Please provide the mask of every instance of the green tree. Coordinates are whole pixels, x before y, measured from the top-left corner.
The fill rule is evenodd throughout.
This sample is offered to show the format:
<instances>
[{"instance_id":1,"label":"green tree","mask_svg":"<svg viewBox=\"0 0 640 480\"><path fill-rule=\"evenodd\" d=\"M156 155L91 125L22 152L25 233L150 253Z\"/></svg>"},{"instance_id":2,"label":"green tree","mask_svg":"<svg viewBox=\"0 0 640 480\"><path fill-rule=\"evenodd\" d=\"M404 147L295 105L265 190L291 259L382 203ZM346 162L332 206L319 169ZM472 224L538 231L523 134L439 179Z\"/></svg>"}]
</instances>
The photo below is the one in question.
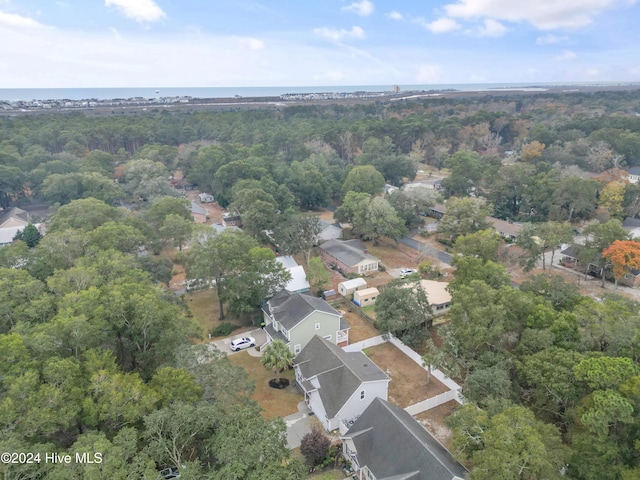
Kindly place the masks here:
<instances>
[{"instance_id":1,"label":"green tree","mask_svg":"<svg viewBox=\"0 0 640 480\"><path fill-rule=\"evenodd\" d=\"M99 226L109 221L114 221L122 218L123 214L115 208L110 206L99 200L91 198L75 200L66 205L60 207L50 220L47 235L54 232L60 232L67 229L75 229L86 232L93 230Z\"/></svg>"},{"instance_id":2,"label":"green tree","mask_svg":"<svg viewBox=\"0 0 640 480\"><path fill-rule=\"evenodd\" d=\"M318 291L324 290L329 283L329 274L320 257L314 257L309 260L307 270L307 275L311 288Z\"/></svg>"},{"instance_id":3,"label":"green tree","mask_svg":"<svg viewBox=\"0 0 640 480\"><path fill-rule=\"evenodd\" d=\"M174 245L178 247L181 252L183 246L191 237L193 230L193 222L175 214L169 214L164 220L159 232L162 237L167 240L172 240Z\"/></svg>"},{"instance_id":4,"label":"green tree","mask_svg":"<svg viewBox=\"0 0 640 480\"><path fill-rule=\"evenodd\" d=\"M452 198L447 201L445 213L438 225L437 232L450 241L454 243L458 236L465 235L490 228L490 225L486 219L490 212L490 207L480 200L472 198Z\"/></svg>"},{"instance_id":5,"label":"green tree","mask_svg":"<svg viewBox=\"0 0 640 480\"><path fill-rule=\"evenodd\" d=\"M318 238L321 228L319 216L311 213L301 213L285 218L274 232L274 236L276 244L280 252L286 255L294 255L300 253L304 253L307 265L309 266L311 250L318 242Z\"/></svg>"},{"instance_id":6,"label":"green tree","mask_svg":"<svg viewBox=\"0 0 640 480\"><path fill-rule=\"evenodd\" d=\"M479 183L483 175L483 169L479 154L465 150L460 150L444 161L444 166L450 170L450 175L442 181L442 186L450 197L465 197L475 188L479 188Z\"/></svg>"},{"instance_id":7,"label":"green tree","mask_svg":"<svg viewBox=\"0 0 640 480\"><path fill-rule=\"evenodd\" d=\"M264 366L272 370L278 381L282 372L290 368L293 364L293 354L287 345L282 340L274 340L268 344L264 351L261 362Z\"/></svg>"},{"instance_id":8,"label":"green tree","mask_svg":"<svg viewBox=\"0 0 640 480\"><path fill-rule=\"evenodd\" d=\"M408 228L415 227L424 223L423 217L428 208L434 205L435 201L435 196L432 190L425 188L415 188L408 190L395 190L387 197L389 202L403 220Z\"/></svg>"},{"instance_id":9,"label":"green tree","mask_svg":"<svg viewBox=\"0 0 640 480\"><path fill-rule=\"evenodd\" d=\"M499 247L503 242L499 235L492 229L488 229L475 232L457 237L454 246L454 252L459 255L476 257L485 262L490 261L496 262L497 258L497 252Z\"/></svg>"},{"instance_id":10,"label":"green tree","mask_svg":"<svg viewBox=\"0 0 640 480\"><path fill-rule=\"evenodd\" d=\"M471 479L477 480L501 478L506 479L521 479L532 480L542 478L561 478L560 468L566 464L567 453L562 444L559 432L554 426L546 424L537 420L531 411L523 407L514 406L491 418L489 427L483 435L483 448L473 453L473 461L474 467L471 472Z\"/></svg>"},{"instance_id":11,"label":"green tree","mask_svg":"<svg viewBox=\"0 0 640 480\"><path fill-rule=\"evenodd\" d=\"M33 248L39 243L42 238L42 236L37 228L31 223L30 223L21 230L17 232L13 239L14 241L19 240L24 242L29 248Z\"/></svg>"},{"instance_id":12,"label":"green tree","mask_svg":"<svg viewBox=\"0 0 640 480\"><path fill-rule=\"evenodd\" d=\"M606 270L609 265L607 259L601 253L617 240L629 240L629 233L625 230L620 221L615 218L604 223L597 223L589 225L585 228L583 233L586 239L585 245L579 251L579 258L586 266L587 269L590 264L594 263L600 267L601 275L602 287L605 288L605 274Z\"/></svg>"},{"instance_id":13,"label":"green tree","mask_svg":"<svg viewBox=\"0 0 640 480\"><path fill-rule=\"evenodd\" d=\"M404 342L413 345L419 345L428 335L428 330L432 325L433 313L426 295L419 282L415 283L392 285L386 287L378 296L375 306L377 328L384 333L392 333L400 338Z\"/></svg>"},{"instance_id":14,"label":"green tree","mask_svg":"<svg viewBox=\"0 0 640 480\"><path fill-rule=\"evenodd\" d=\"M216 406L207 403L196 405L180 402L175 402L159 410L156 410L144 417L144 437L146 445L145 452L160 465L180 466L201 456L202 461L206 460L204 453L211 447L205 446L211 442L211 437L215 437L216 425L219 420L220 412Z\"/></svg>"},{"instance_id":15,"label":"green tree","mask_svg":"<svg viewBox=\"0 0 640 480\"><path fill-rule=\"evenodd\" d=\"M390 238L397 242L408 232L403 220L397 214L387 200L381 197L373 197L369 201L365 209L357 209L353 218L353 225L354 229L367 239L373 240L374 246L378 245L379 238L384 237Z\"/></svg>"},{"instance_id":16,"label":"green tree","mask_svg":"<svg viewBox=\"0 0 640 480\"><path fill-rule=\"evenodd\" d=\"M381 194L384 190L385 180L381 173L376 168L371 165L365 165L352 168L347 175L342 187L343 195L350 191L365 193L372 195Z\"/></svg>"}]
</instances>

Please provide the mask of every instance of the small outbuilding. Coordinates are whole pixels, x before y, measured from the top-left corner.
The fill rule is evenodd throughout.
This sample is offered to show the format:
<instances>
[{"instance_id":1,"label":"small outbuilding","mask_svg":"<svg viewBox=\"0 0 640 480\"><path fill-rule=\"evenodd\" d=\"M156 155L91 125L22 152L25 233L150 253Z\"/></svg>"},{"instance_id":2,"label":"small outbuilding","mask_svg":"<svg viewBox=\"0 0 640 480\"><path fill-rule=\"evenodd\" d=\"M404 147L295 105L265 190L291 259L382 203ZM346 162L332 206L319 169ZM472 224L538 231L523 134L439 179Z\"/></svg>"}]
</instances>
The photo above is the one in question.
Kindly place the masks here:
<instances>
[{"instance_id":1,"label":"small outbuilding","mask_svg":"<svg viewBox=\"0 0 640 480\"><path fill-rule=\"evenodd\" d=\"M201 203L211 203L215 202L215 198L214 195L207 193L201 193L198 195Z\"/></svg>"},{"instance_id":2,"label":"small outbuilding","mask_svg":"<svg viewBox=\"0 0 640 480\"><path fill-rule=\"evenodd\" d=\"M379 293L378 289L374 287L370 287L355 291L353 295L353 303L358 306L363 307L374 305Z\"/></svg>"},{"instance_id":3,"label":"small outbuilding","mask_svg":"<svg viewBox=\"0 0 640 480\"><path fill-rule=\"evenodd\" d=\"M366 288L367 286L366 280L362 278L355 278L353 279L344 281L338 284L338 293L341 295L346 297L352 294L356 291L360 289Z\"/></svg>"}]
</instances>

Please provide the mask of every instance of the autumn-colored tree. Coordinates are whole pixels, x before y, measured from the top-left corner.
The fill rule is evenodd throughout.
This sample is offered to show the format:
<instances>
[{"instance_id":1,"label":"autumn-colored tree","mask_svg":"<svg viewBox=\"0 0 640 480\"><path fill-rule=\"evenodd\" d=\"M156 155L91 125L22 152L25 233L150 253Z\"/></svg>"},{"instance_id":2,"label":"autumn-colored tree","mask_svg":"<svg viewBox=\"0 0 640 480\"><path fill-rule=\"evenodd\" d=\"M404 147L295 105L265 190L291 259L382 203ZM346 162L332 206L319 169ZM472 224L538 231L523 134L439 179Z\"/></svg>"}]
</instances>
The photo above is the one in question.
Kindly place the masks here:
<instances>
[{"instance_id":1,"label":"autumn-colored tree","mask_svg":"<svg viewBox=\"0 0 640 480\"><path fill-rule=\"evenodd\" d=\"M599 202L599 206L607 210L611 217L619 217L623 215L624 211L623 205L625 190L625 184L614 181L613 180L605 185L600 193Z\"/></svg>"},{"instance_id":2,"label":"autumn-colored tree","mask_svg":"<svg viewBox=\"0 0 640 480\"><path fill-rule=\"evenodd\" d=\"M541 156L545 148L545 144L541 143L537 141L533 141L523 145L521 151L520 155L520 159L524 162L530 163L534 161Z\"/></svg>"},{"instance_id":3,"label":"autumn-colored tree","mask_svg":"<svg viewBox=\"0 0 640 480\"><path fill-rule=\"evenodd\" d=\"M640 269L640 242L629 240L617 240L610 245L607 249L602 252L603 257L609 260L612 264L615 281L615 288L617 288L618 281L629 271L635 269Z\"/></svg>"}]
</instances>

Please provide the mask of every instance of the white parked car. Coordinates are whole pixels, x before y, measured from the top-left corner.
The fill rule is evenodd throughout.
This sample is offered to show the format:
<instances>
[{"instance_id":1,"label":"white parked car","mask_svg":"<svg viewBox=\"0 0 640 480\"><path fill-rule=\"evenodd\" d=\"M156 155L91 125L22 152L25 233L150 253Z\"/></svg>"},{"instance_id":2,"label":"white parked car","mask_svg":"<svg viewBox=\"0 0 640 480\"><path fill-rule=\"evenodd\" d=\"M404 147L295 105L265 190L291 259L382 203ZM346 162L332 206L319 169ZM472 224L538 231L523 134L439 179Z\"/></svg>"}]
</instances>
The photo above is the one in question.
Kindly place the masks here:
<instances>
[{"instance_id":1,"label":"white parked car","mask_svg":"<svg viewBox=\"0 0 640 480\"><path fill-rule=\"evenodd\" d=\"M400 270L400 278L405 278L410 275L416 273L417 271L416 269L408 268L404 268Z\"/></svg>"},{"instance_id":2,"label":"white parked car","mask_svg":"<svg viewBox=\"0 0 640 480\"><path fill-rule=\"evenodd\" d=\"M232 341L229 348L233 351L237 351L255 346L255 339L252 337L242 337Z\"/></svg>"}]
</instances>

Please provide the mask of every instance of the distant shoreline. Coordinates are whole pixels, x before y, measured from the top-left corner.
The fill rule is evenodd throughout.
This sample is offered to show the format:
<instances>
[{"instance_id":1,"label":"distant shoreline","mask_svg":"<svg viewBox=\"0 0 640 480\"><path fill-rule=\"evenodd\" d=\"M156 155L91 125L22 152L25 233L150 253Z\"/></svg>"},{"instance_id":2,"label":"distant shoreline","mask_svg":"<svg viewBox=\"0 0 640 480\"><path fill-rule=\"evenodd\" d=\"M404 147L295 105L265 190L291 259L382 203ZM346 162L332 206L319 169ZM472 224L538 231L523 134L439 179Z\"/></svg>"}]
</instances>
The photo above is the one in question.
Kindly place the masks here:
<instances>
[{"instance_id":1,"label":"distant shoreline","mask_svg":"<svg viewBox=\"0 0 640 480\"><path fill-rule=\"evenodd\" d=\"M602 91L627 91L640 90L640 83L629 83L624 84L594 85L553 85L544 86L526 85L510 86L504 85L488 86L474 90L442 89L394 91L309 92L297 93L288 93L270 96L199 97L185 96L172 96L115 98L99 100L94 98L76 100L64 99L4 101L0 99L0 115L12 115L55 112L62 113L81 111L97 114L114 113L138 113L162 109L198 111L205 110L236 110L262 108L279 108L296 105L338 104L360 104L384 101L389 102L407 101L434 98L461 98L491 96L498 97L545 94L580 93L592 93Z\"/></svg>"}]
</instances>

